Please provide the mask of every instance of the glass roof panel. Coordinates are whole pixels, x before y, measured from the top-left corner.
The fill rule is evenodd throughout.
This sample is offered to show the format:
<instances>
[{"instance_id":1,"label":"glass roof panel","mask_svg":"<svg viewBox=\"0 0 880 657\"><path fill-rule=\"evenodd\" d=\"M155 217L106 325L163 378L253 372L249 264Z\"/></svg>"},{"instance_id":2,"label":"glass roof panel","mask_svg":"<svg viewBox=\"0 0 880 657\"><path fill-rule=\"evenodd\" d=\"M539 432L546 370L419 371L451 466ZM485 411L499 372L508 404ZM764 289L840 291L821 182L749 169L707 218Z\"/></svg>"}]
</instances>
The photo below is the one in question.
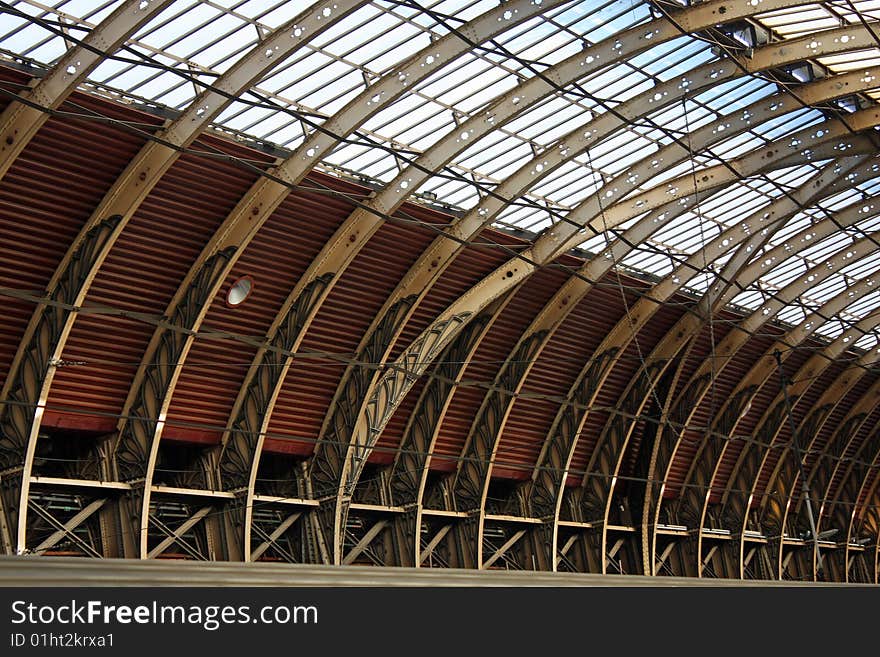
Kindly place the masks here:
<instances>
[{"instance_id":1,"label":"glass roof panel","mask_svg":"<svg viewBox=\"0 0 880 657\"><path fill-rule=\"evenodd\" d=\"M469 145L415 189L461 211L473 207L483 195L523 167L532 168L563 141L579 143L587 124L602 124L603 134L587 148L572 149L563 162L517 192L495 220L498 227L519 229L536 238L619 175L623 204L636 194L663 192L668 181L719 166L733 174L731 183L688 201L655 225L658 230L623 259L623 266L655 276L669 275L676 263L693 254L704 255L705 270L687 285L693 291L704 290L732 253L728 248L700 251L723 230L739 224L776 199L793 194L833 164L816 158L794 134L838 116L874 104L879 90L868 83L859 95L766 117L759 101L796 92L794 66L747 76L743 71L691 92L682 85L674 97L632 100L663 82L685 77L696 67L725 58L725 34L714 31L658 42L574 80L561 80L554 90ZM510 24L491 41L477 44L367 117L360 128L330 151L322 165L327 171L387 183L404 167L510 90L539 75L555 81L552 66L661 13L648 2L572 2L546 8L542 15ZM274 67L249 91L228 104L216 120L216 129L290 150L383 75L447 33L461 31L468 21L498 6L496 0L445 0L422 3L376 0L364 3ZM313 4L307 0L177 0L95 68L85 86L114 97L127 96L180 110L270 34ZM766 235L750 257L757 259L790 240L789 251L734 301L756 309L773 293L880 226L880 207L865 212L821 238L806 238L804 231L878 195L880 178L849 177L825 198L810 198L790 219ZM48 67L118 6L121 2L12 0L0 20L0 56ZM758 30L757 44L794 38L867 20L880 35L880 0L841 0L803 5L760 14L750 21ZM812 288L778 315L785 322L801 321L805 306L818 305L880 264L871 254ZM817 48L812 61L797 63L806 80L880 64L880 47L827 55ZM748 169L749 158L768 150L773 143L804 159L757 173ZM628 176L632 169L672 143L684 148L645 178ZM840 315L851 321L875 310L879 296L873 293ZM595 254L636 218L626 218L613 234L592 236L580 246ZM840 330L837 318L822 329L830 337ZM732 128L748 114L749 126Z\"/></svg>"}]
</instances>

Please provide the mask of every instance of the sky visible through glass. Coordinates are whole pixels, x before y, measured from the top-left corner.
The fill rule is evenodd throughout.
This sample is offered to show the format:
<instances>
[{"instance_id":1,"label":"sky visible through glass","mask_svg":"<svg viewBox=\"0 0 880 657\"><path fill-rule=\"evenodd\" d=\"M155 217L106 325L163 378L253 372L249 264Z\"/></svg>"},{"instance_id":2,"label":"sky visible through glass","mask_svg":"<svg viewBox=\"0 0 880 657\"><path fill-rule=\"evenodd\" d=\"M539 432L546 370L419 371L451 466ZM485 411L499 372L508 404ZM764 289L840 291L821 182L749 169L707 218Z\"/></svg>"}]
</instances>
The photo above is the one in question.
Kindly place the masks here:
<instances>
[{"instance_id":1,"label":"sky visible through glass","mask_svg":"<svg viewBox=\"0 0 880 657\"><path fill-rule=\"evenodd\" d=\"M495 225L534 237L615 184L628 185L619 203L768 147L772 142L804 154L797 136L823 130L831 114L858 110L852 98L823 102L832 112L801 105L763 120L757 112L787 93L777 76L738 73L692 89L696 69L724 61L725 54L711 38L682 34L567 83L477 140L413 192L416 199L439 201L460 213L477 207L483 196L523 167L542 173L494 218ZM403 167L502 96L561 62L661 15L646 2L589 0L549 5L541 15L520 22L512 12L506 29L490 41L476 45L371 114L357 132L338 144L324 159L320 168L383 185L393 180ZM420 2L367 1L276 65L250 91L231 101L214 122L216 131L290 150L383 76L395 75L402 62L451 31L466 31L467 22L499 6L495 0L448 0ZM105 59L89 76L88 89L113 97L142 99L181 111L268 36L313 4L278 0L177 0L139 31L122 50ZM734 252L706 246L753 215L837 164L828 150L758 175L744 175L665 216L651 237L628 252L620 266L653 277L667 277L688 255L704 254L703 271L686 283L691 292L704 294ZM872 245L879 218L872 201L878 188L877 165L843 183L819 204L806 204L753 251L752 263L770 262L731 302L755 311L786 286L848 252L860 239ZM777 40L808 38L809 61L788 67L789 84L880 66L876 46L826 56L821 31L848 26L862 30L880 18L880 0L835 2L812 3L764 14L727 32L726 51L749 55L768 35ZM122 2L12 0L0 17L0 56L50 66ZM776 318L794 325L861 280L872 284L880 269L880 250L869 248L870 253L815 279L818 283L786 304ZM562 148L609 113L622 116L638 103L643 110L546 173L541 155ZM833 339L878 309L878 288L821 321L819 333ZM647 211L602 234L586 237L581 249L598 254L622 231L652 214ZM638 166L677 144L690 151L643 178L634 174ZM873 329L855 335L853 343L865 349L878 347ZM869 84L858 98L863 105L877 99L878 89ZM673 81L681 93L650 93ZM743 115L755 116L745 127L736 127Z\"/></svg>"}]
</instances>

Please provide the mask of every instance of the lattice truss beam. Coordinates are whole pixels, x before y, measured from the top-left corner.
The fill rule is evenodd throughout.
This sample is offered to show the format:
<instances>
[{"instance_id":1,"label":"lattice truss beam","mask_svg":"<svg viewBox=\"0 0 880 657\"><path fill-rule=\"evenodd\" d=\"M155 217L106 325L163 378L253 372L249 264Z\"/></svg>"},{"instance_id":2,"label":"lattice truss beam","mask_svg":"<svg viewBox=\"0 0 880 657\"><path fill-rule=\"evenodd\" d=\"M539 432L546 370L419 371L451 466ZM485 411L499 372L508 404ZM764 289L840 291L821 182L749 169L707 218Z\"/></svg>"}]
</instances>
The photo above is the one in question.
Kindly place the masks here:
<instances>
[{"instance_id":1,"label":"lattice truss beam","mask_svg":"<svg viewBox=\"0 0 880 657\"><path fill-rule=\"evenodd\" d=\"M67 50L9 102L0 119L0 179L14 177L77 88L94 94L100 67L150 53L195 90L154 130L98 200L38 296L3 288L35 304L9 363L0 401L0 533L6 553L73 551L87 555L481 568L877 581L878 490L876 277L880 274L874 190L877 180L877 18L848 5L821 5L834 22L802 33L783 17L813 4L791 0L712 1L688 6L647 5L636 19L607 14L609 25L548 62L515 49L516 39L545 30L577 35L565 22L573 4L554 0L512 0L450 9L352 1L319 2L282 20L222 11L258 37L216 71L175 51L181 33L163 54L150 37L172 21L175 2L122 2L99 20L58 29L52 13L22 1L9 14L64 37ZM40 444L61 440L43 420L79 316L88 311L94 283L183 154L191 154L206 132L226 132L246 97L299 125L299 136L260 173L182 272L137 366L114 430L96 442L89 457L62 477L41 476ZM192 471L171 483L159 473L170 412L188 358L237 266L310 173L373 151L395 156L395 169L384 170L285 292L250 364L217 445L196 448ZM432 189L471 198L412 260L347 358L310 456L289 464L268 490L259 483L276 408L296 357L335 290L376 247L376 234ZM514 413L526 403L543 361L573 316L608 286L617 286L625 309L575 369L565 394L547 399L557 407L524 480L504 482L495 465ZM487 274L477 277L412 331L419 311L490 228L513 224L521 209L550 219ZM271 90L272 81L315 52L363 79L320 107ZM375 68L334 45L381 18L429 36L423 47L386 48L398 58ZM469 381L468 369L534 292L541 272L562 269L566 279L519 322L490 381ZM433 459L451 409L473 387L483 392L450 471ZM447 76L465 86L468 60L510 79L467 108L432 90ZM453 117L427 141L383 136L417 101L435 104ZM415 384L420 386L390 463L373 464L374 448ZM481 146L493 154L499 138L527 141L530 151L494 172L477 163ZM573 109L543 141L522 137L563 99ZM648 256L658 269L627 287L621 280ZM695 49L659 75L651 68L671 51ZM583 182L565 198L552 193L573 170ZM735 94L733 109L711 105L723 93ZM661 319L670 307L680 309L674 322Z\"/></svg>"}]
</instances>

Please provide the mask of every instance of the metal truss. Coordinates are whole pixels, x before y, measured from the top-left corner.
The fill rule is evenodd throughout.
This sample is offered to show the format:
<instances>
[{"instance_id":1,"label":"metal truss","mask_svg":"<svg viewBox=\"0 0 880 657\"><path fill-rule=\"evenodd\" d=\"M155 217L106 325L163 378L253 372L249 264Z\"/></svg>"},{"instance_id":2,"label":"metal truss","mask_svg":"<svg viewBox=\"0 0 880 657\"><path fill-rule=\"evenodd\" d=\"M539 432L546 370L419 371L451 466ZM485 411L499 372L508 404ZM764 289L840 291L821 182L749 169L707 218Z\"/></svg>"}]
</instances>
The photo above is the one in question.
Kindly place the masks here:
<instances>
[{"instance_id":1,"label":"metal truss","mask_svg":"<svg viewBox=\"0 0 880 657\"><path fill-rule=\"evenodd\" d=\"M165 420L180 370L162 363L183 363L209 307L241 253L290 192L342 139L452 60L515 24L563 3L511 0L459 27L377 80L309 135L291 156L254 184L204 248L166 309L167 325L155 331L124 408L115 441L101 449L100 479L120 484L119 495L94 497L72 518L57 520L30 497L31 468L54 369L94 276L136 210L181 153L233 99L310 40L364 3L322 2L270 34L154 137L117 179L64 258L28 328L3 391L3 435L0 527L6 552L46 551L68 538L93 557L119 553L153 559L175 545L193 559L257 559L269 553L288 561L496 567L555 569L562 559L582 570L631 572L639 528L616 526L609 535L614 479L635 422L673 359L703 325L699 314L687 316L656 348L620 401L626 412L609 420L589 465L610 479L586 479L567 507L580 509L561 524L564 483L577 432L586 417L557 416L532 479L507 500L514 517L492 516L486 509L491 463L516 396L556 328L598 280L636 244L715 191L748 176L813 159L835 158L849 170L877 148L870 130L880 122L880 111L864 110L787 136L805 147L770 145L767 149L645 189L646 184L719 140L748 130L761 121L870 87L875 70L837 76L798 88L794 93L763 100L739 117L724 117L661 149L655 161L645 161L609 181L521 254L496 270L453 303L379 376L370 368L349 367L338 387L312 459L292 477L307 491L296 510L255 516L256 480L263 440L291 358L339 277L380 227L422 184L483 137L579 79L682 35L768 11L807 3L790 1L731 4L719 0L702 3L621 32L529 78L445 134L346 219L287 297L249 371L220 448L202 457L203 476L183 482L175 495L194 494L204 504L174 526L160 516L153 476ZM357 359L384 363L411 314L465 243L493 221L510 202L620 128L714 83L816 55L803 39L758 48L744 56L701 66L585 123L529 161L434 241L387 301L358 348ZM607 249L608 258L590 262L561 288L516 344L477 414L454 474L430 486L427 477L434 440L464 365L441 363L426 386L409 422L396 460L366 492L357 485L371 450L403 396L441 353L466 363L516 290L534 271L591 236L647 214ZM0 136L11 135L0 153L0 176L78 81L148 18L119 17L138 3L123 5L26 95L0 118ZM684 285L668 276L621 322L580 377L570 397L588 408L615 362L661 302ZM718 279L747 285L765 272L746 265L752 251L764 243L757 235L732 236L718 257L739 249ZM642 570L681 559L670 546L655 555L657 495L647 486L642 534ZM848 52L874 45L870 31L853 26L830 32L823 53ZM75 530L99 515L102 527L122 522L123 542L85 543ZM803 289L800 283L782 289L766 314L743 321L745 330L760 326ZM699 312L708 316L732 297L716 289L699 302ZM31 546L29 508L55 532ZM830 487L829 459L821 459L810 479ZM696 376L690 400L696 407L710 381ZM671 437L657 433L650 470L664 467L656 453ZM676 272L679 280L695 274L694 255ZM698 550L697 571L718 557ZM214 489L210 503L186 486ZM856 474L845 493L856 503ZM779 474L794 489L794 473ZM149 3L153 13L170 3ZM834 453L850 440L840 435ZM851 247L861 259L865 243ZM755 390L741 394L743 407ZM665 447L670 464L676 448Z\"/></svg>"}]
</instances>

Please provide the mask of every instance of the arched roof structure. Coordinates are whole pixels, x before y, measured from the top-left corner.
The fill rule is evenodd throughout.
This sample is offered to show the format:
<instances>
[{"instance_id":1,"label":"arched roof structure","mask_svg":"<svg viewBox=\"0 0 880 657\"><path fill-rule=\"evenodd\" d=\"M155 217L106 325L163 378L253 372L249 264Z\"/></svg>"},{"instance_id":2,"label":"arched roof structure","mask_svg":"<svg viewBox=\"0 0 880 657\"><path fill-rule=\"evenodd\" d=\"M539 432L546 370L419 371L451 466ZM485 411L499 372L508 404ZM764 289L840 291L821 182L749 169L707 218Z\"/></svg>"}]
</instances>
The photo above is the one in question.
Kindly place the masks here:
<instances>
[{"instance_id":1,"label":"arched roof structure","mask_svg":"<svg viewBox=\"0 0 880 657\"><path fill-rule=\"evenodd\" d=\"M5 309L0 325L0 531L3 553L533 570L731 578L877 582L880 526L880 396L878 143L880 72L880 2L873 0L558 1L506 0L255 2L244 0L114 0L105 3L17 0L0 4L0 287Z\"/></svg>"}]
</instances>

